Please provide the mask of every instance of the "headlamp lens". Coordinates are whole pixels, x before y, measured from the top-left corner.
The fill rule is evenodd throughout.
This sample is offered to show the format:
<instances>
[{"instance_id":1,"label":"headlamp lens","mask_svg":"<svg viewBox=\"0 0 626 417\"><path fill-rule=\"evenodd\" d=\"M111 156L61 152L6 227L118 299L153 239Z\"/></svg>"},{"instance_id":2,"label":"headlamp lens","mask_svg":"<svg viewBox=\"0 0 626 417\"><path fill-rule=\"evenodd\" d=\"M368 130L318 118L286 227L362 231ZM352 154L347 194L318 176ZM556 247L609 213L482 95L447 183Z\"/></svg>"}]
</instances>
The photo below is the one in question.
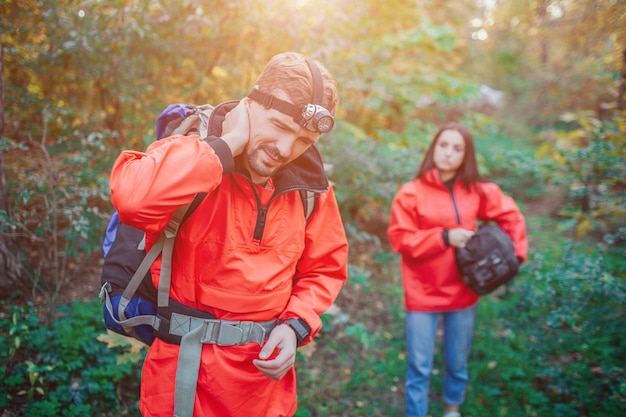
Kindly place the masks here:
<instances>
[{"instance_id":1,"label":"headlamp lens","mask_svg":"<svg viewBox=\"0 0 626 417\"><path fill-rule=\"evenodd\" d=\"M334 125L334 121L333 117L329 114L321 114L317 120L313 122L317 129L320 133L326 133L330 131L333 127Z\"/></svg>"},{"instance_id":2,"label":"headlamp lens","mask_svg":"<svg viewBox=\"0 0 626 417\"><path fill-rule=\"evenodd\" d=\"M309 130L321 133L327 133L334 127L334 119L330 112L320 105L309 104L302 107L302 121L301 125Z\"/></svg>"}]
</instances>

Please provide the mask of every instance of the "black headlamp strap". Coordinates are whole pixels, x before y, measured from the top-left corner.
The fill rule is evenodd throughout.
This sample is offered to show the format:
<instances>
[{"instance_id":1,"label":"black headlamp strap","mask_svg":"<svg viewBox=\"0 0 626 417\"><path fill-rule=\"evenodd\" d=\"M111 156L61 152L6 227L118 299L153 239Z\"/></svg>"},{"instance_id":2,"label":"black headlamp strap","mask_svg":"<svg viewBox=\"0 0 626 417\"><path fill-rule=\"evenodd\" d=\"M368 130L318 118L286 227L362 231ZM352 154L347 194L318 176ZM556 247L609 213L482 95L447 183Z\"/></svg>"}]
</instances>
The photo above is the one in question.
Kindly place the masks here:
<instances>
[{"instance_id":1,"label":"black headlamp strap","mask_svg":"<svg viewBox=\"0 0 626 417\"><path fill-rule=\"evenodd\" d=\"M322 103L324 91L321 71L315 62L309 58L305 57L306 62L310 69L313 81L313 103L301 106L296 105L254 88L248 95L249 98L259 103L268 109L272 108L284 114L292 117L295 122L309 130L314 132L325 133L331 130L334 124L334 119L328 110L324 108Z\"/></svg>"},{"instance_id":2,"label":"black headlamp strap","mask_svg":"<svg viewBox=\"0 0 626 417\"><path fill-rule=\"evenodd\" d=\"M301 116L302 111L301 107L295 105L286 101L280 99L270 94L265 93L255 88L248 95L248 97L256 101L265 107L269 109L270 108L277 110L282 113L290 116L294 118Z\"/></svg>"},{"instance_id":3,"label":"black headlamp strap","mask_svg":"<svg viewBox=\"0 0 626 417\"><path fill-rule=\"evenodd\" d=\"M311 58L305 56L305 59L310 69L312 75L313 83L313 104L323 106L322 99L323 101L323 94L324 90L323 85L323 79L319 68Z\"/></svg>"},{"instance_id":4,"label":"black headlamp strap","mask_svg":"<svg viewBox=\"0 0 626 417\"><path fill-rule=\"evenodd\" d=\"M264 93L257 89L253 89L247 96L258 102L267 108L272 108L295 118L301 115L301 107L280 99L270 94ZM311 58L305 56L305 59L310 69L313 80L313 104L323 106L323 80L319 68Z\"/></svg>"}]
</instances>

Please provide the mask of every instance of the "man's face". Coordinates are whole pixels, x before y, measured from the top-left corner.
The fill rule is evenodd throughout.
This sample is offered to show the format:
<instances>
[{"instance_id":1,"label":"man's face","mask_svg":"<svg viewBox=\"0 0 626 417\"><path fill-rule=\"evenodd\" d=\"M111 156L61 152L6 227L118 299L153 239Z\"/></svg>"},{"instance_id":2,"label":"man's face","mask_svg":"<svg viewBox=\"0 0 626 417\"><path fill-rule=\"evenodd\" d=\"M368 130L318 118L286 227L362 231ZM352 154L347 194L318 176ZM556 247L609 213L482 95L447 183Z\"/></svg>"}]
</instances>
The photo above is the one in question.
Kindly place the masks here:
<instances>
[{"instance_id":1,"label":"man's face","mask_svg":"<svg viewBox=\"0 0 626 417\"><path fill-rule=\"evenodd\" d=\"M312 132L296 123L291 116L282 113L274 109L268 109L251 99L248 110L250 118L250 137L245 152L245 162L253 181L258 184L263 184L280 168L298 157L319 140L320 134L316 132ZM274 93L275 96L284 100L290 101L286 94L279 91Z\"/></svg>"}]
</instances>

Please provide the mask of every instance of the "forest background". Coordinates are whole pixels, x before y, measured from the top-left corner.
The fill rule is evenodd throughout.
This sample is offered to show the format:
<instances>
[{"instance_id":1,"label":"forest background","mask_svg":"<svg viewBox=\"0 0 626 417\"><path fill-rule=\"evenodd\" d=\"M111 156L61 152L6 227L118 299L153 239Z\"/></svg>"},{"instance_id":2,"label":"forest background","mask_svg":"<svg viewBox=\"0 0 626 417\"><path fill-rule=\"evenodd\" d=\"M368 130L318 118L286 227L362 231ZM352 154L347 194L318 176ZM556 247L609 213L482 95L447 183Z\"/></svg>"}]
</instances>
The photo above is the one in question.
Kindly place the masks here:
<instances>
[{"instance_id":1,"label":"forest background","mask_svg":"<svg viewBox=\"0 0 626 417\"><path fill-rule=\"evenodd\" d=\"M475 136L482 171L516 199L527 218L530 241L530 258L510 286L480 301L465 416L617 416L626 413L625 257L626 1L622 0L411 0L293 0L159 1L147 0L4 0L0 5L0 368L0 416L138 416L137 402L140 368L145 349L105 333L98 298L102 235L111 212L107 173L121 149L143 149L153 141L156 116L171 102L216 103L245 96L268 59L276 53L293 49L323 61L339 81L340 101L336 129L321 140L320 149L329 165L351 246L350 278L333 309L323 316L325 326L316 341L298 353L299 416L398 416L404 413L404 315L398 257L389 248L385 234L391 200L401 184L411 179L438 124L451 118L465 123ZM441 414L441 360L438 355L432 382L432 416Z\"/></svg>"}]
</instances>

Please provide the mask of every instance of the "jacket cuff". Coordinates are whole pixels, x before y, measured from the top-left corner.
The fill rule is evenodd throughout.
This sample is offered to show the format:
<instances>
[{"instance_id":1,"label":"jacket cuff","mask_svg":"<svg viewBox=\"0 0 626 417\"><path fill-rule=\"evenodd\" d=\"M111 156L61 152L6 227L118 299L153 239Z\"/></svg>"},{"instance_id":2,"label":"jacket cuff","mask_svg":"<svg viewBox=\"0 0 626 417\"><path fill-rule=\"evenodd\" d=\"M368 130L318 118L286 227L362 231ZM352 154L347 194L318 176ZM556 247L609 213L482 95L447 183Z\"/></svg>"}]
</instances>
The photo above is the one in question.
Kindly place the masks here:
<instances>
[{"instance_id":1,"label":"jacket cuff","mask_svg":"<svg viewBox=\"0 0 626 417\"><path fill-rule=\"evenodd\" d=\"M294 332L296 336L297 340L297 347L301 346L311 335L311 329L309 325L303 319L297 318L290 318L286 319L278 319L278 325L283 324L289 325Z\"/></svg>"},{"instance_id":2,"label":"jacket cuff","mask_svg":"<svg viewBox=\"0 0 626 417\"><path fill-rule=\"evenodd\" d=\"M446 246L450 246L449 237L449 231L448 229L444 229L442 232L442 237L443 241Z\"/></svg>"},{"instance_id":3,"label":"jacket cuff","mask_svg":"<svg viewBox=\"0 0 626 417\"><path fill-rule=\"evenodd\" d=\"M234 172L235 166L234 159L231 151L229 147L220 137L214 136L209 136L204 139L212 148L220 160L223 168L223 175L226 175L230 173Z\"/></svg>"}]
</instances>

